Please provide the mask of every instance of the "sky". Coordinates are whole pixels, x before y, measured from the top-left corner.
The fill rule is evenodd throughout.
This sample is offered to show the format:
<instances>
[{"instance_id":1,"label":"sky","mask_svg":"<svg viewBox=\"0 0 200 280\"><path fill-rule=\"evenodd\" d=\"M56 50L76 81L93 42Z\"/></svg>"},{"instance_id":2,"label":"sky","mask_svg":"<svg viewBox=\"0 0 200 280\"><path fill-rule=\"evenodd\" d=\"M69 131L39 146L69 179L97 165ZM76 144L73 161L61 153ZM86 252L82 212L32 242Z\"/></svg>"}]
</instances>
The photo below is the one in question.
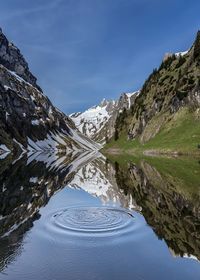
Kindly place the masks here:
<instances>
[{"instance_id":1,"label":"sky","mask_svg":"<svg viewBox=\"0 0 200 280\"><path fill-rule=\"evenodd\" d=\"M84 110L99 103L103 98L110 99L117 99L121 93L134 91L140 89L142 85L154 68L158 67L165 53L172 52L185 51L192 45L197 31L200 27L200 0L194 0L190 1L186 0L36 0L32 1L22 0L2 0L0 11L0 25L8 38L19 48L29 64L30 71L38 78L38 83L49 98L59 109L68 114Z\"/></svg>"}]
</instances>

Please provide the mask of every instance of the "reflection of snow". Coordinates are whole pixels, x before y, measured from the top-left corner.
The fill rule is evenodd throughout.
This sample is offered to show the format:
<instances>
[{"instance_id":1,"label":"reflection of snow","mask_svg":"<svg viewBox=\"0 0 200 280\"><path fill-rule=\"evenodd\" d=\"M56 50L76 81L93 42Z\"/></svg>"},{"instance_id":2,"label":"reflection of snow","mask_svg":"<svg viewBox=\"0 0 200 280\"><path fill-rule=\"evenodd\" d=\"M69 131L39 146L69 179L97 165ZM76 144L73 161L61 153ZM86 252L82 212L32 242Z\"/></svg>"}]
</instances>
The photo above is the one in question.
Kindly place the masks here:
<instances>
[{"instance_id":1,"label":"reflection of snow","mask_svg":"<svg viewBox=\"0 0 200 280\"><path fill-rule=\"evenodd\" d=\"M77 172L74 179L71 183L71 185L75 185L80 187L82 188L89 193L96 196L106 196L108 189L112 187L112 186L109 181L105 178L104 174L91 163L89 163Z\"/></svg>"},{"instance_id":2,"label":"reflection of snow","mask_svg":"<svg viewBox=\"0 0 200 280\"><path fill-rule=\"evenodd\" d=\"M68 159L65 155L61 156L53 152L51 153L45 152L30 153L27 161L23 161L24 164L30 165L30 172L27 172L26 176L27 181L32 192L31 198L29 192L28 196L20 206L15 208L12 212L7 215L3 217L0 216L0 220L5 219L6 222L4 231L1 237L7 236L16 230L38 212L38 211L44 202L46 205L46 199L49 198L67 184L65 183L72 178L74 173L79 171L78 170L82 167L95 157L95 159L98 155L95 150L91 153L87 152L83 153L72 153ZM45 164L46 170L44 167L44 173L39 175L33 171L32 173L32 163L35 168L33 170L37 170L37 166L40 167L41 162ZM24 181L19 181L18 190L23 193L24 188L28 184L22 185ZM2 193L6 191L8 187L6 184L8 182L3 182L2 187ZM13 167L21 157L21 156L11 163ZM53 170L53 173L49 172ZM42 190L40 194L40 189Z\"/></svg>"},{"instance_id":3,"label":"reflection of snow","mask_svg":"<svg viewBox=\"0 0 200 280\"><path fill-rule=\"evenodd\" d=\"M105 204L110 203L114 204L131 209L135 209L139 210L131 195L130 194L126 195L124 194L123 190L119 189L116 182L115 177L115 172L113 166L109 163L105 168L105 160L102 158L98 158L89 163L81 168L75 175L73 180L71 181L70 186L76 188L80 188L84 190L90 194L96 197L100 198L104 205Z\"/></svg>"},{"instance_id":4,"label":"reflection of snow","mask_svg":"<svg viewBox=\"0 0 200 280\"><path fill-rule=\"evenodd\" d=\"M169 250L170 252L173 257L180 257L194 260L200 262L200 260L195 256L191 254L185 253L182 255L175 253L173 249L169 247Z\"/></svg>"},{"instance_id":5,"label":"reflection of snow","mask_svg":"<svg viewBox=\"0 0 200 280\"><path fill-rule=\"evenodd\" d=\"M185 258L193 259L194 260L199 262L198 258L196 256L187 254L186 252L183 256Z\"/></svg>"},{"instance_id":6,"label":"reflection of snow","mask_svg":"<svg viewBox=\"0 0 200 280\"><path fill-rule=\"evenodd\" d=\"M4 152L1 154L0 152L0 159L5 159L9 153L10 152Z\"/></svg>"},{"instance_id":7,"label":"reflection of snow","mask_svg":"<svg viewBox=\"0 0 200 280\"><path fill-rule=\"evenodd\" d=\"M34 183L36 183L38 181L38 177L31 177L29 181L29 182Z\"/></svg>"},{"instance_id":8,"label":"reflection of snow","mask_svg":"<svg viewBox=\"0 0 200 280\"><path fill-rule=\"evenodd\" d=\"M10 152L10 151L5 144L0 144L0 150L3 150L5 152Z\"/></svg>"}]
</instances>

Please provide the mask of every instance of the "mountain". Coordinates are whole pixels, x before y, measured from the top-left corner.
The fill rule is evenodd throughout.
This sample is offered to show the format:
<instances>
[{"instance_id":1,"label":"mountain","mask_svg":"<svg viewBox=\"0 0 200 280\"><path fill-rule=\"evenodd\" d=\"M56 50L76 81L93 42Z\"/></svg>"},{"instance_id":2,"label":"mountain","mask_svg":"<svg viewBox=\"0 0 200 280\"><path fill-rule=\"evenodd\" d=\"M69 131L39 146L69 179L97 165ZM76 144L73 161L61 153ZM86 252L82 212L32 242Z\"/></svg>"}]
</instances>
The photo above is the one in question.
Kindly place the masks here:
<instances>
[{"instance_id":1,"label":"mountain","mask_svg":"<svg viewBox=\"0 0 200 280\"><path fill-rule=\"evenodd\" d=\"M36 77L30 72L28 65L26 61L16 46L8 41L0 28L0 115L0 150L8 152L11 151L22 151L26 150L31 151L39 151L60 149L65 151L68 153L77 150L95 150L99 148L99 146L79 132L70 118L56 108L42 91L42 89L38 86Z\"/></svg>"},{"instance_id":2,"label":"mountain","mask_svg":"<svg viewBox=\"0 0 200 280\"><path fill-rule=\"evenodd\" d=\"M200 30L197 34L195 42L189 50L185 52L173 54L166 54L159 68L154 70L145 82L140 93L136 98L131 110L126 110L123 118L117 118L116 123L115 140L120 140L109 144L113 147L123 142L122 148L129 148L158 150L163 152L196 153L200 147L200 128L199 124L200 116ZM129 143L128 139L133 141Z\"/></svg>"},{"instance_id":3,"label":"mountain","mask_svg":"<svg viewBox=\"0 0 200 280\"><path fill-rule=\"evenodd\" d=\"M132 104L133 104L138 92L134 92L132 93L124 93L120 96L119 100L112 100L108 101L104 99L99 105L90 108L84 112L74 113L69 116L74 122L79 131L98 143L103 144L114 135L114 127L117 116L122 112L124 108L129 110Z\"/></svg>"}]
</instances>

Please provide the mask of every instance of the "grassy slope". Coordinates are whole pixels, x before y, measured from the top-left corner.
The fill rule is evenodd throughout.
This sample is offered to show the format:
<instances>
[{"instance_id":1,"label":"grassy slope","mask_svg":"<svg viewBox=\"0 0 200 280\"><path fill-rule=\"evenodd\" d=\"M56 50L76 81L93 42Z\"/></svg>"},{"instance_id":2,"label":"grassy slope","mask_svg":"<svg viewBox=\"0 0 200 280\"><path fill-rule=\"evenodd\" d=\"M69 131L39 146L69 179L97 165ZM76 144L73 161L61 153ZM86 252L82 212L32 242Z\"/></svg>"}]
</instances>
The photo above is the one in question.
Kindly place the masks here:
<instances>
[{"instance_id":1,"label":"grassy slope","mask_svg":"<svg viewBox=\"0 0 200 280\"><path fill-rule=\"evenodd\" d=\"M122 133L120 138L116 141L112 140L111 142L106 145L103 151L108 152L112 149L119 149L128 153L135 153L147 151L152 150L162 153L169 153L176 152L184 154L200 154L200 149L197 148L198 144L200 144L200 121L198 117L191 112L186 108L184 108L177 113L161 130L157 135L146 143L142 145L137 139L128 142L126 132Z\"/></svg>"},{"instance_id":2,"label":"grassy slope","mask_svg":"<svg viewBox=\"0 0 200 280\"><path fill-rule=\"evenodd\" d=\"M153 152L162 153L200 154L198 147L200 143L200 110L196 101L185 102L189 93L194 92L199 92L200 88L200 32L198 32L195 42L190 50L186 55L177 57L173 56L162 62L158 70L154 70L145 83L142 88L140 96L136 100L130 111L126 113L124 118L122 114L116 122L116 130L120 140L108 143L104 149L106 152L117 149L124 152L129 153L144 152L145 150ZM137 135L138 139L127 141L128 130L133 136ZM184 106L174 113L172 113L172 108L176 108L177 104L181 105L181 101ZM145 121L145 128L141 130Z\"/></svg>"}]
</instances>

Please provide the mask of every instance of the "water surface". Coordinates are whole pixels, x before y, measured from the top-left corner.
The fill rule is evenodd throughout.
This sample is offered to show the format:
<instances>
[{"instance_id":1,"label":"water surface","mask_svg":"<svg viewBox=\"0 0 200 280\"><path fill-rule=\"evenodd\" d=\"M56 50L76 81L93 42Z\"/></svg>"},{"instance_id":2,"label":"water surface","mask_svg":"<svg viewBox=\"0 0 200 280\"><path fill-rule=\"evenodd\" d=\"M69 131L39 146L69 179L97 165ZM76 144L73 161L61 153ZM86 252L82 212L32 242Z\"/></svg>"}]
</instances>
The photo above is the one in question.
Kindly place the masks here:
<instances>
[{"instance_id":1,"label":"water surface","mask_svg":"<svg viewBox=\"0 0 200 280\"><path fill-rule=\"evenodd\" d=\"M109 161L99 155L72 155L68 158L55 155L36 154L29 157L25 155L17 160L8 156L0 161L0 279L42 279L135 279L168 279L200 279L200 187L199 183L200 173L200 166L198 160L192 159L178 159L152 158L138 159L128 158Z\"/></svg>"}]
</instances>

